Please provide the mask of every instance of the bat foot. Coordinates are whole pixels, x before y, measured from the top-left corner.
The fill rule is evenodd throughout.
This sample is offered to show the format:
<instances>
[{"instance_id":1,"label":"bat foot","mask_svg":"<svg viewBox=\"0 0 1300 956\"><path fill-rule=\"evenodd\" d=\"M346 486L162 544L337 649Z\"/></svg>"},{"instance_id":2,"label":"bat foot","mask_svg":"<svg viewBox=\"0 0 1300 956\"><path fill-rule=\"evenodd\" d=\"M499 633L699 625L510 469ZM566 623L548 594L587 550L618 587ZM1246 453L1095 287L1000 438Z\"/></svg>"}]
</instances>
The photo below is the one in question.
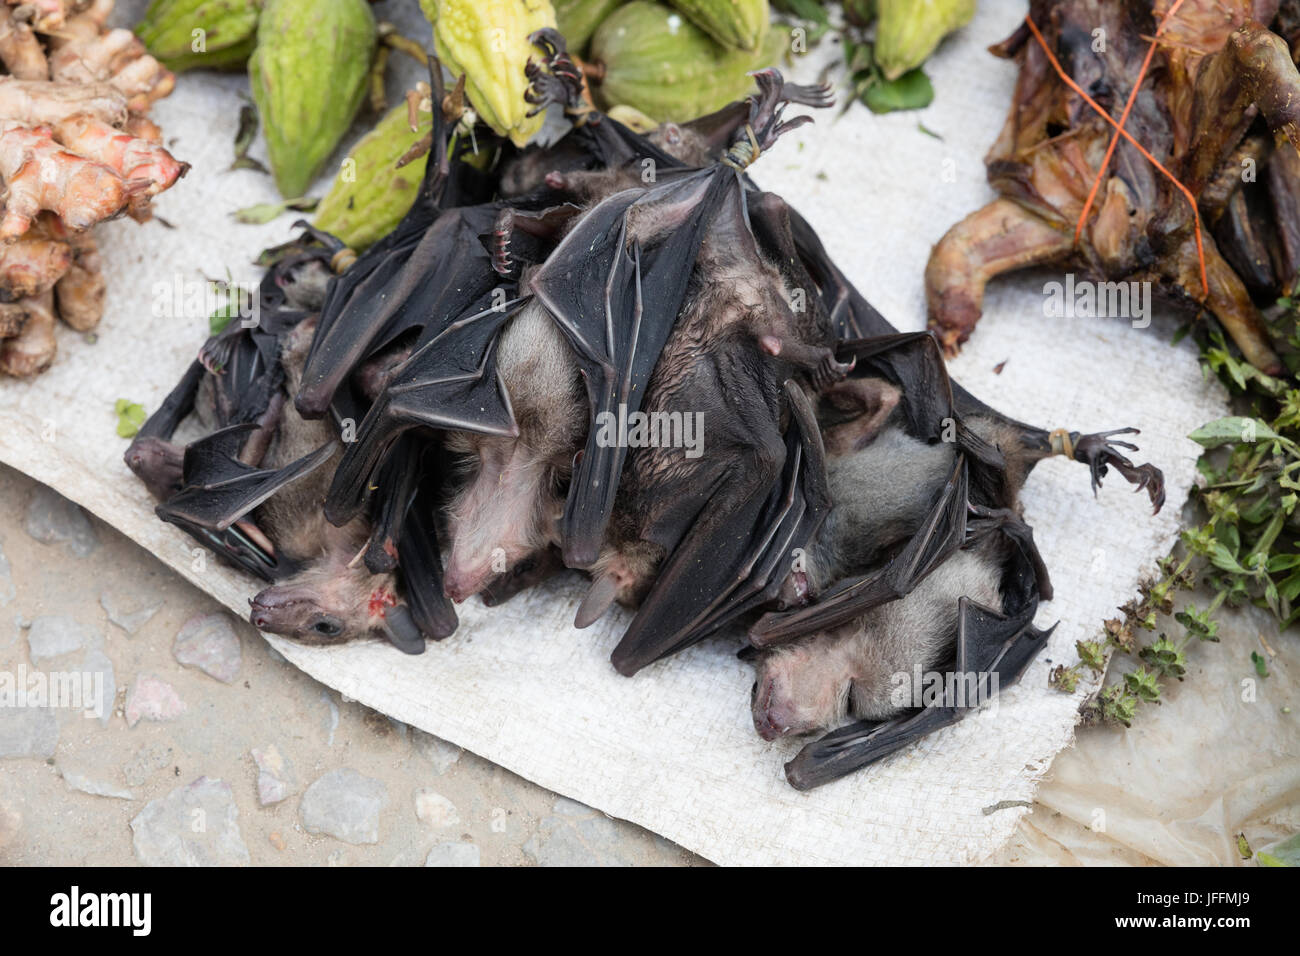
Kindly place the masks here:
<instances>
[{"instance_id":1,"label":"bat foot","mask_svg":"<svg viewBox=\"0 0 1300 956\"><path fill-rule=\"evenodd\" d=\"M492 266L495 272L503 277L510 276L514 271L514 263L510 248L514 230L514 214L510 206L502 209L495 222L493 232Z\"/></svg>"},{"instance_id":2,"label":"bat foot","mask_svg":"<svg viewBox=\"0 0 1300 956\"><path fill-rule=\"evenodd\" d=\"M530 59L525 67L525 73L530 85L524 95L525 100L534 106L528 113L531 118L553 104L580 110L583 104L584 79L581 71L567 51L566 41L560 32L550 27L533 32L529 37L529 42L540 49L544 55L543 66Z\"/></svg>"},{"instance_id":3,"label":"bat foot","mask_svg":"<svg viewBox=\"0 0 1300 956\"><path fill-rule=\"evenodd\" d=\"M1119 450L1137 451L1139 447L1129 442L1116 440L1113 436L1127 434L1138 434L1139 430L1131 427L1073 437L1073 459L1088 465L1094 494L1100 488L1103 478L1112 467L1131 484L1135 486L1135 492L1146 491L1153 505L1154 513L1159 513L1166 499L1164 476L1161 470L1150 464L1135 465Z\"/></svg>"},{"instance_id":4,"label":"bat foot","mask_svg":"<svg viewBox=\"0 0 1300 956\"><path fill-rule=\"evenodd\" d=\"M847 362L841 362L836 359L832 351L828 350L813 370L810 377L814 388L821 392L845 380L856 366L856 357L852 358Z\"/></svg>"}]
</instances>

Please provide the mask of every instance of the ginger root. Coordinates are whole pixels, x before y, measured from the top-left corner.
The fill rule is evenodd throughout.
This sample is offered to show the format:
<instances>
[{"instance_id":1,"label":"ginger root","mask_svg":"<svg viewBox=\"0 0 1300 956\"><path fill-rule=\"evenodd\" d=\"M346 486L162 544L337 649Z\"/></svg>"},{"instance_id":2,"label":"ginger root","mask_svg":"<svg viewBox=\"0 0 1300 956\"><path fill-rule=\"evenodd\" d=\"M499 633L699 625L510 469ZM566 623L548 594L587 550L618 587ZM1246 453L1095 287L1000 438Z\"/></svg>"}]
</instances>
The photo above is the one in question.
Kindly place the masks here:
<instances>
[{"instance_id":1,"label":"ginger root","mask_svg":"<svg viewBox=\"0 0 1300 956\"><path fill-rule=\"evenodd\" d=\"M126 213L142 223L151 217L151 199L172 186L189 169L162 146L162 131L145 115L154 102L172 91L175 76L150 55L131 31L106 27L115 0L0 0L0 61L7 75L0 76L0 283L0 375L31 376L47 368L56 355L55 317L79 332L93 328L104 314L106 290L97 244L88 230L97 223Z\"/></svg>"},{"instance_id":2,"label":"ginger root","mask_svg":"<svg viewBox=\"0 0 1300 956\"><path fill-rule=\"evenodd\" d=\"M16 20L10 7L2 7L0 11L0 60L10 75L19 79L30 80L48 80L49 68L43 47L29 24Z\"/></svg>"},{"instance_id":3,"label":"ginger root","mask_svg":"<svg viewBox=\"0 0 1300 956\"><path fill-rule=\"evenodd\" d=\"M74 262L74 252L68 242L29 234L12 243L0 245L0 296L14 300L36 295L47 290L66 274Z\"/></svg>"},{"instance_id":4,"label":"ginger root","mask_svg":"<svg viewBox=\"0 0 1300 956\"><path fill-rule=\"evenodd\" d=\"M87 6L86 0L5 0L9 8L18 8L14 13L23 15L35 30L46 33L56 30L63 26L69 12Z\"/></svg>"},{"instance_id":5,"label":"ginger root","mask_svg":"<svg viewBox=\"0 0 1300 956\"><path fill-rule=\"evenodd\" d=\"M150 186L147 180L126 182L109 167L69 152L56 143L49 127L28 128L12 123L0 124L0 174L7 184L8 192L4 213L0 220L0 241L14 240L25 233L42 209L56 213L72 230L82 230L115 214L124 207L133 195L144 192Z\"/></svg>"},{"instance_id":6,"label":"ginger root","mask_svg":"<svg viewBox=\"0 0 1300 956\"><path fill-rule=\"evenodd\" d=\"M106 293L106 283L102 272L98 247L90 232L85 232L71 238L68 244L71 248L71 265L53 287L59 315L69 326L78 331L86 331L96 326L103 316Z\"/></svg>"},{"instance_id":7,"label":"ginger root","mask_svg":"<svg viewBox=\"0 0 1300 956\"><path fill-rule=\"evenodd\" d=\"M40 296L26 299L19 304L27 314L20 332L15 336L0 340L0 373L18 377L30 377L48 368L57 353L57 343L54 332L55 322L52 292L47 292Z\"/></svg>"},{"instance_id":8,"label":"ginger root","mask_svg":"<svg viewBox=\"0 0 1300 956\"><path fill-rule=\"evenodd\" d=\"M55 81L87 84L106 82L125 95L133 112L146 112L156 100L168 95L174 87L175 76L146 51L144 45L131 31L120 28L104 31L99 9L94 7L68 19L63 28L51 37L50 76Z\"/></svg>"},{"instance_id":9,"label":"ginger root","mask_svg":"<svg viewBox=\"0 0 1300 956\"><path fill-rule=\"evenodd\" d=\"M117 129L87 114L80 114L63 121L55 127L55 138L71 151L109 167L128 183L143 180L148 184L142 192L152 198L167 189L189 169L188 165L179 162L163 147L151 141Z\"/></svg>"}]
</instances>

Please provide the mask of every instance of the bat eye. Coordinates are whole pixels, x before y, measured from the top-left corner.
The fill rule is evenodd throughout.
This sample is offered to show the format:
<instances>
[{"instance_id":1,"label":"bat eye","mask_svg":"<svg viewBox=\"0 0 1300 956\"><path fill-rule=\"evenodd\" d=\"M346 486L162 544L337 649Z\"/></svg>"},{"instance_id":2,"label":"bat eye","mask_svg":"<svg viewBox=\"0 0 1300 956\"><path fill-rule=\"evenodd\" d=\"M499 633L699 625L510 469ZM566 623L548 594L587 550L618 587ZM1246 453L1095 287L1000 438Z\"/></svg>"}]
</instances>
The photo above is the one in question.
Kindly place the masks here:
<instances>
[{"instance_id":1,"label":"bat eye","mask_svg":"<svg viewBox=\"0 0 1300 956\"><path fill-rule=\"evenodd\" d=\"M315 634L325 637L336 637L340 635L343 629L341 622L331 618L321 618L312 625L311 629Z\"/></svg>"}]
</instances>

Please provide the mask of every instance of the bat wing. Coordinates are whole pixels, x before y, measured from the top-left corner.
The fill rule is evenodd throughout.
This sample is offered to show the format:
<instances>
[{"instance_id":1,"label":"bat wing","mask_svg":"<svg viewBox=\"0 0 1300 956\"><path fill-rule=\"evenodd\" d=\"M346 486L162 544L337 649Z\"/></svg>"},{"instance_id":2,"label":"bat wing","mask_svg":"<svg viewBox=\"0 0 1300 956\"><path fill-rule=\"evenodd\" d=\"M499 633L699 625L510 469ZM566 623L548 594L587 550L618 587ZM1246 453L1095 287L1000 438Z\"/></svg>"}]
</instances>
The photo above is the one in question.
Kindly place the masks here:
<instances>
[{"instance_id":1,"label":"bat wing","mask_svg":"<svg viewBox=\"0 0 1300 956\"><path fill-rule=\"evenodd\" d=\"M458 619L453 605L443 592L443 570L435 516L438 505L436 476L426 475L417 488L415 497L405 516L403 531L397 542L400 573L414 621L422 634L430 640L441 640L452 634L458 626ZM413 463L408 461L409 471Z\"/></svg>"},{"instance_id":2,"label":"bat wing","mask_svg":"<svg viewBox=\"0 0 1300 956\"><path fill-rule=\"evenodd\" d=\"M834 731L803 748L786 767L787 780L797 789L809 790L853 772L959 720L1019 681L1028 665L1043 648L1052 629L1040 630L1032 624L1041 598L1050 588L1027 525L1003 515L983 516L977 521L993 523L972 528L972 537L985 533L1002 533L1013 546L1000 583L1004 610L998 613L965 597L958 598L958 626L954 654L937 671L945 675L943 687L933 690L933 700L922 697L923 705L887 721L860 721Z\"/></svg>"},{"instance_id":3,"label":"bat wing","mask_svg":"<svg viewBox=\"0 0 1300 956\"><path fill-rule=\"evenodd\" d=\"M659 170L682 168L684 164L658 147L647 138L607 115L601 115L598 122L588 123L569 134L584 141L588 150L601 168L614 168L630 162L651 159Z\"/></svg>"},{"instance_id":4,"label":"bat wing","mask_svg":"<svg viewBox=\"0 0 1300 956\"><path fill-rule=\"evenodd\" d=\"M193 409L199 384L205 373L204 367L197 361L193 361L188 367L180 381L166 397L155 412L150 415L137 433L136 441L147 438L170 440L179 424L188 416Z\"/></svg>"},{"instance_id":5,"label":"bat wing","mask_svg":"<svg viewBox=\"0 0 1300 956\"><path fill-rule=\"evenodd\" d=\"M680 311L702 238L727 189L736 187L735 174L721 166L710 170L662 175L654 188L623 191L605 199L575 226L531 279L531 288L550 313L573 348L586 383L591 415L588 441L573 476L562 522L563 547L566 565L588 568L596 559L617 491L627 449L601 440L598 423L624 410L628 415L639 410L650 375ZM643 242L628 224L653 217L658 230Z\"/></svg>"},{"instance_id":6,"label":"bat wing","mask_svg":"<svg viewBox=\"0 0 1300 956\"><path fill-rule=\"evenodd\" d=\"M294 403L305 417L323 416L338 388L360 363L413 329L437 333L461 317L491 306L494 288L505 287L505 298L513 297L513 285L496 273L479 237L491 232L501 205L489 204L447 210L421 233L409 235L376 259L366 261L349 296L336 291L328 295ZM359 259L352 270L363 265Z\"/></svg>"},{"instance_id":7,"label":"bat wing","mask_svg":"<svg viewBox=\"0 0 1300 956\"><path fill-rule=\"evenodd\" d=\"M785 454L777 478L765 495L761 491L762 471L753 471L760 493L735 495L731 483L746 480L738 475L724 475L717 491L699 511L699 521L670 556L612 658L618 671L629 675L652 662L698 642L776 594L799 549L806 548L830 508L823 449L813 409L797 384L786 382L785 393L793 415L784 440Z\"/></svg>"},{"instance_id":8,"label":"bat wing","mask_svg":"<svg viewBox=\"0 0 1300 956\"><path fill-rule=\"evenodd\" d=\"M1038 604L1036 598L1011 615L1000 614L964 598L960 598L956 657L943 672L948 675L940 698L932 705L912 709L900 717L884 721L862 721L843 727L804 747L785 767L787 779L797 790L810 790L856 771L966 716L982 703L1018 681L1032 659L1042 649L1050 632L1037 629L1031 624Z\"/></svg>"},{"instance_id":9,"label":"bat wing","mask_svg":"<svg viewBox=\"0 0 1300 956\"><path fill-rule=\"evenodd\" d=\"M423 442L415 435L408 433L399 438L392 452L380 468L376 483L378 487L371 500L371 531L364 553L364 564L373 575L390 572L397 567L399 545L423 472L421 465Z\"/></svg>"},{"instance_id":10,"label":"bat wing","mask_svg":"<svg viewBox=\"0 0 1300 956\"><path fill-rule=\"evenodd\" d=\"M892 334L898 332L860 293L831 259L814 229L796 210L782 203L784 211L773 223L778 231L788 231L789 237L781 242L787 242L813 281L838 339L847 340Z\"/></svg>"},{"instance_id":11,"label":"bat wing","mask_svg":"<svg viewBox=\"0 0 1300 956\"><path fill-rule=\"evenodd\" d=\"M179 518L191 524L214 531L222 532L285 486L314 471L331 458L338 448L331 442L278 469L259 469L244 464L235 457L245 435L257 426L250 424L229 426L194 442L185 449L182 490L156 509L165 522Z\"/></svg>"},{"instance_id":12,"label":"bat wing","mask_svg":"<svg viewBox=\"0 0 1300 956\"><path fill-rule=\"evenodd\" d=\"M813 604L793 611L768 613L750 628L749 637L754 647L767 648L810 633L826 630L851 621L869 609L902 597L965 543L968 505L968 472L965 454L958 453L953 469L922 524L900 552L882 567L868 574L844 580L826 592Z\"/></svg>"},{"instance_id":13,"label":"bat wing","mask_svg":"<svg viewBox=\"0 0 1300 956\"><path fill-rule=\"evenodd\" d=\"M189 445L184 452L182 486L178 492L156 508L157 516L179 527L206 547L264 580L280 580L298 569L293 562L267 548L264 539L242 526L239 519L284 486L321 466L334 452L334 445L327 445L278 470L255 469L243 464L236 457L246 435L258 426L249 423L227 427Z\"/></svg>"},{"instance_id":14,"label":"bat wing","mask_svg":"<svg viewBox=\"0 0 1300 956\"><path fill-rule=\"evenodd\" d=\"M402 434L415 427L508 435L518 434L507 392L496 370L496 346L501 329L523 304L519 299L460 318L422 342L394 372L386 388L365 415L353 441L348 442L326 500L325 515L338 526L360 513L370 496L372 479Z\"/></svg>"},{"instance_id":15,"label":"bat wing","mask_svg":"<svg viewBox=\"0 0 1300 956\"><path fill-rule=\"evenodd\" d=\"M924 441L954 440L957 434L945 434L945 428L955 428L957 420L951 383L937 339L929 332L887 334L840 342L835 352L841 361L856 360L856 365L850 374L856 377L873 376L884 378L898 387L902 393L900 402L909 434Z\"/></svg>"}]
</instances>

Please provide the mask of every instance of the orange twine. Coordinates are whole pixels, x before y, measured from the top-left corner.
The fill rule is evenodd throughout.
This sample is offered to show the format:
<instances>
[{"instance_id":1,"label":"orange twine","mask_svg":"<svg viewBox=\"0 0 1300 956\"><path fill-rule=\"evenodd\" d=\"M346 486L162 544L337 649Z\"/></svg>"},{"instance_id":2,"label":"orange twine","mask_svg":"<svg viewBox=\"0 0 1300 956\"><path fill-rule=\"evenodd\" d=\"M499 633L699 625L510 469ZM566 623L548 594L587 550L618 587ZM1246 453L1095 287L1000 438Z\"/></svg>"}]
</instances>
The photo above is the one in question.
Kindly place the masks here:
<instances>
[{"instance_id":1,"label":"orange twine","mask_svg":"<svg viewBox=\"0 0 1300 956\"><path fill-rule=\"evenodd\" d=\"M1202 236L1201 222L1195 196L1124 128L1143 81L1150 67L1158 41L1168 24L1185 0L1176 0L1160 24L1149 47L1139 74L1118 122L1086 93L1064 70L1048 45L1044 37L1030 15L1026 15L1026 23L1061 80L1115 129L1104 158L1090 191L1076 226L1074 242L1078 243L1092 206L1121 136L1133 145L1150 163L1182 192L1191 206L1195 220L1195 236L1203 295L1208 296L1209 288Z\"/></svg>"}]
</instances>

